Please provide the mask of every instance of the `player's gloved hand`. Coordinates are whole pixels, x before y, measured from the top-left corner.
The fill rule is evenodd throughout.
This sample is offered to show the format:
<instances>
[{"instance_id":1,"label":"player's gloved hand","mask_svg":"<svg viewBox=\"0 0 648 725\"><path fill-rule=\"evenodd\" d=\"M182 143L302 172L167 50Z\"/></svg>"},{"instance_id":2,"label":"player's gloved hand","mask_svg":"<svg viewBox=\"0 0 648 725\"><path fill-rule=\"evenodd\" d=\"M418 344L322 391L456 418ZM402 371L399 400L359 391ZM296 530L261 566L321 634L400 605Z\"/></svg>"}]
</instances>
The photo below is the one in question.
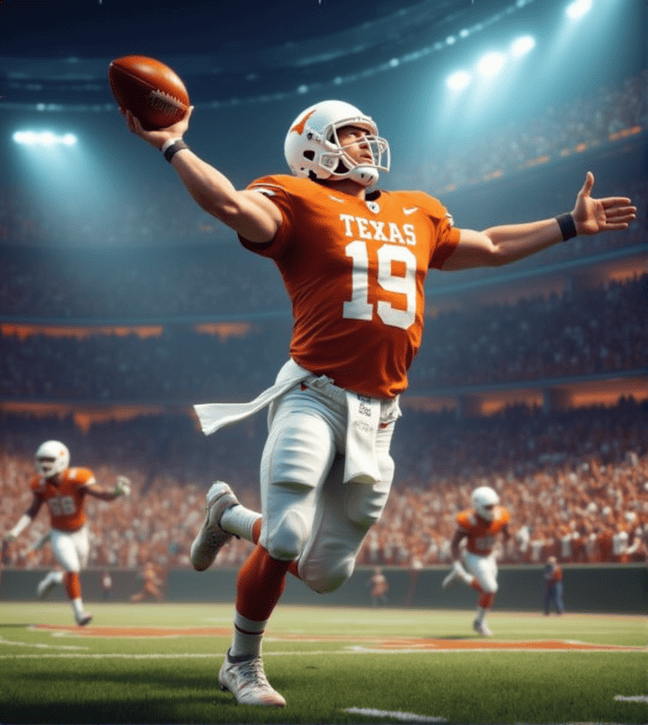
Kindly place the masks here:
<instances>
[{"instance_id":1,"label":"player's gloved hand","mask_svg":"<svg viewBox=\"0 0 648 725\"><path fill-rule=\"evenodd\" d=\"M131 491L131 482L127 477L123 476L117 476L117 482L113 491L116 498L123 495L129 495Z\"/></svg>"},{"instance_id":2,"label":"player's gloved hand","mask_svg":"<svg viewBox=\"0 0 648 725\"><path fill-rule=\"evenodd\" d=\"M16 536L13 532L10 531L5 534L4 538L4 542L8 544L13 542L17 537Z\"/></svg>"}]
</instances>

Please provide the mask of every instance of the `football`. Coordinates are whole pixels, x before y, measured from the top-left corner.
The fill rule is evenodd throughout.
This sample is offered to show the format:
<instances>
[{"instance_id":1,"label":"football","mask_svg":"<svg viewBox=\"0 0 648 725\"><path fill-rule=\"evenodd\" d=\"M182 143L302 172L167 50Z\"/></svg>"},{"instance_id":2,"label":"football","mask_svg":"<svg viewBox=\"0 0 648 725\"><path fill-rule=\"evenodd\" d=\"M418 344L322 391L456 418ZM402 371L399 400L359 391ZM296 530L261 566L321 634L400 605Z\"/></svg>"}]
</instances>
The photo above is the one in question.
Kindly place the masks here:
<instances>
[{"instance_id":1,"label":"football","mask_svg":"<svg viewBox=\"0 0 648 725\"><path fill-rule=\"evenodd\" d=\"M109 78L112 91L120 107L131 112L140 122L145 130L153 130L167 127L179 121L184 115L190 104L187 90L181 78L169 67L156 59L137 55L130 55L113 60L109 66Z\"/></svg>"}]
</instances>

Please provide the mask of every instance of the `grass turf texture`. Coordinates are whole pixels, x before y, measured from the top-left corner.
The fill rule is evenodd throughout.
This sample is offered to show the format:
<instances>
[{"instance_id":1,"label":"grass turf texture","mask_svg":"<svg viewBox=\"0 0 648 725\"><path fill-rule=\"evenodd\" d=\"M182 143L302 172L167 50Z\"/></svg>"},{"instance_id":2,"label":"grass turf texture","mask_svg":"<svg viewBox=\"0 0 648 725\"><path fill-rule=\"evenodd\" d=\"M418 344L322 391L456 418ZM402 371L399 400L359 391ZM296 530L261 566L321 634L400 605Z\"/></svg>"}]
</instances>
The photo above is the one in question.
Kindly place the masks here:
<instances>
[{"instance_id":1,"label":"grass turf texture","mask_svg":"<svg viewBox=\"0 0 648 725\"><path fill-rule=\"evenodd\" d=\"M216 676L230 639L232 605L93 604L91 628L79 635L68 605L56 603L0 603L0 723L323 723L397 722L391 717L364 716L345 712L349 708L412 713L459 723L648 723L648 702L615 701L615 696L648 695L646 650L614 651L452 650L453 646L485 642L471 631L473 612L379 609L279 607L273 617L264 646L265 669L273 686L287 698L287 708L280 710L240 706L216 685ZM488 619L497 642L544 640L575 640L588 643L643 648L646 643L646 621L641 616L566 615L562 617L496 612ZM208 634L163 636L166 628L208 628ZM160 636L135 637L136 627L160 627ZM109 627L128 628L118 636L88 636ZM68 629L33 629L36 624L63 625Z\"/></svg>"}]
</instances>

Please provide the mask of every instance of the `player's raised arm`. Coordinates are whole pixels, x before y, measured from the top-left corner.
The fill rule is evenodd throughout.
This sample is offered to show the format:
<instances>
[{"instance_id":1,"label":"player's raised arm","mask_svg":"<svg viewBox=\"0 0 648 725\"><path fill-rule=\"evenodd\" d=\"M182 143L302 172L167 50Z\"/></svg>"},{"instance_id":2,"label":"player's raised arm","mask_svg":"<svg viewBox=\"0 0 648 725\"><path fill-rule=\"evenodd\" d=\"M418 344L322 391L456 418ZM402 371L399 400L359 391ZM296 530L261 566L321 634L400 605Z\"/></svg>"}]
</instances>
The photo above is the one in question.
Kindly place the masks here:
<instances>
[{"instance_id":1,"label":"player's raised arm","mask_svg":"<svg viewBox=\"0 0 648 725\"><path fill-rule=\"evenodd\" d=\"M282 221L282 217L276 205L265 196L256 192L246 190L238 191L226 176L196 155L183 140L183 135L187 132L193 108L192 106L179 122L163 129L149 131L144 129L138 119L128 111L124 112L129 130L139 136L153 146L163 152L166 159L172 164L188 191L200 207L230 227L249 241L261 243L271 241L276 234Z\"/></svg>"},{"instance_id":2,"label":"player's raised arm","mask_svg":"<svg viewBox=\"0 0 648 725\"><path fill-rule=\"evenodd\" d=\"M575 205L570 213L561 214L556 217L528 223L497 226L481 231L461 229L459 244L443 265L442 269L449 271L480 267L498 266L517 261L558 243L564 242L578 235L593 235L601 232L624 230L635 219L637 210L628 197L592 198L591 193L595 178L591 172L587 172L585 181L577 196Z\"/></svg>"}]
</instances>

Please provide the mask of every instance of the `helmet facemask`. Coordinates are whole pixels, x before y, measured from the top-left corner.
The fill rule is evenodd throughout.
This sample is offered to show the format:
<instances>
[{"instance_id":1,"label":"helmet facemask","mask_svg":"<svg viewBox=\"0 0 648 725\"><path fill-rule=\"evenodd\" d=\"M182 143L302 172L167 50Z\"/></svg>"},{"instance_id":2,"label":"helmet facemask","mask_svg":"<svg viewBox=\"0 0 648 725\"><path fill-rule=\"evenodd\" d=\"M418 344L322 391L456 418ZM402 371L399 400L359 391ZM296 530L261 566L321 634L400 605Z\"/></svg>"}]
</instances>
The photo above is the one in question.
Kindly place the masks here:
<instances>
[{"instance_id":1,"label":"helmet facemask","mask_svg":"<svg viewBox=\"0 0 648 725\"><path fill-rule=\"evenodd\" d=\"M322 144L325 148L329 146L331 150L322 152L320 159L322 164L333 169L330 178L339 179L348 178L364 186L368 186L377 182L380 171L389 171L390 165L390 149L387 141L376 134L373 128L357 123L342 121L331 125L330 130L326 135L326 140ZM373 162L363 164L356 161L349 155L339 140L338 130L347 126L353 126L363 129L367 132L359 143L366 146L372 155Z\"/></svg>"}]
</instances>

